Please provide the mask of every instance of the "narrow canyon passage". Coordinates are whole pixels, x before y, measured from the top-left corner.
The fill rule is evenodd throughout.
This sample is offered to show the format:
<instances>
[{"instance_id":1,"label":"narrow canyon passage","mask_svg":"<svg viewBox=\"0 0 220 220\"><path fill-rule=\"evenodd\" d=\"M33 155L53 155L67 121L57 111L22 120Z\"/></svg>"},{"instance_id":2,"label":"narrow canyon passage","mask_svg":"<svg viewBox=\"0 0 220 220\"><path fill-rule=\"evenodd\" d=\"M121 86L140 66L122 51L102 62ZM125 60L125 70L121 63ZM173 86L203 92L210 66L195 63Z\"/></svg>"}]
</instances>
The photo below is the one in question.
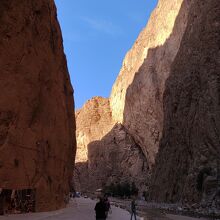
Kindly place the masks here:
<instances>
[{"instance_id":1,"label":"narrow canyon passage","mask_svg":"<svg viewBox=\"0 0 220 220\"><path fill-rule=\"evenodd\" d=\"M220 55L219 41L220 37L220 7L219 0L159 0L147 23L126 55L123 61L116 56L118 52L113 50L113 58L109 50L111 38L104 38L95 43L93 36L100 38L109 33L109 28L113 27L111 22L106 22L102 16L97 20L90 16L90 9L73 13L72 8L76 7L77 1L71 6L69 1L66 7L71 9L67 24L60 27L55 0L0 0L0 86L1 90L0 97L0 220L91 220L100 215L104 218L109 207L108 196L112 204L113 213L107 219L114 220L130 220L129 209L141 216L136 220L195 220L195 218L179 216L208 216L220 220ZM114 59L121 61L121 69L107 96L99 93L85 102L82 108L78 108L74 100L78 92L77 86L72 86L75 75L84 75L82 83L86 86L85 90L100 87L110 80L106 78L102 80L92 70L90 63L95 63L103 76L113 75L104 64ZM63 31L65 25L70 26L72 34L68 36L73 46L77 34L75 25L70 21L70 17L86 30L86 34L78 33L79 39L75 42L77 46L85 46L86 50L80 53L73 47L74 58L73 62L64 51L64 47L68 52L72 47L66 47L66 36ZM112 2L118 0L106 1L98 0L104 2L105 6L111 2L113 11L109 18L114 17L117 27L122 17L116 19L116 7ZM83 63L88 69L83 69L82 74L76 68L79 54L83 54ZM100 197L100 210L93 211L97 201L90 199ZM117 45L122 45L118 41L122 33L114 28ZM128 0L121 10L129 15L134 12L133 7L129 12L125 9ZM100 83L96 84L88 77L84 76L87 71L93 79L98 79ZM105 52L101 59L97 56L99 47ZM124 31L124 36L129 36L135 31L131 25L131 32ZM71 75L70 61L76 69L75 73ZM94 30L96 35L88 35L90 29ZM94 46L94 48L87 47L86 41ZM179 213L178 217L167 213ZM100 10L100 3L94 6ZM87 0L86 7L92 2ZM66 1L60 1L62 6ZM142 7L150 8L148 4Z\"/></svg>"}]
</instances>

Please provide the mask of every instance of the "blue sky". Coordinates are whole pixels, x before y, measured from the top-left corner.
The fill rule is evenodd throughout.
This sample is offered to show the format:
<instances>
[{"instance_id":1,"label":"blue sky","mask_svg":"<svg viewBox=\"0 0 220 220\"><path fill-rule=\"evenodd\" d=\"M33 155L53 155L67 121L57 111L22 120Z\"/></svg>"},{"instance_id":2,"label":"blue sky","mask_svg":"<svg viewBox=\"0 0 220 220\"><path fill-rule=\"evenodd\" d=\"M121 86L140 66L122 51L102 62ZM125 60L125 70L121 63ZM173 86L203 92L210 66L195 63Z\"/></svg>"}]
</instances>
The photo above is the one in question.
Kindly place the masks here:
<instances>
[{"instance_id":1,"label":"blue sky","mask_svg":"<svg viewBox=\"0 0 220 220\"><path fill-rule=\"evenodd\" d=\"M155 8L158 0L74 0L55 0L57 6L58 14L63 36L65 53L67 57L68 67L74 89L74 96L76 109L80 108L86 101L94 96L99 96L108 97L111 91L112 86L119 72L125 55L132 46L141 31L145 26L153 9Z\"/></svg>"}]
</instances>

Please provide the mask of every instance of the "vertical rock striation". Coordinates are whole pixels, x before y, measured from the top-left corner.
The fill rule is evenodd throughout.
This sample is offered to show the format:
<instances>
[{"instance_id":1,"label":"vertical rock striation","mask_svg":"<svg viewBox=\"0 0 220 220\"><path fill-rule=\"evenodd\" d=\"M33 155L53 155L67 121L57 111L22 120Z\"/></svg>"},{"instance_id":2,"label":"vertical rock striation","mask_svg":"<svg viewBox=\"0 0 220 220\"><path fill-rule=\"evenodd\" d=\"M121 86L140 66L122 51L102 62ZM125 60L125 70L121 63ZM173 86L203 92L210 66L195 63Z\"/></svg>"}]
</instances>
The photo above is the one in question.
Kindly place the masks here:
<instances>
[{"instance_id":1,"label":"vertical rock striation","mask_svg":"<svg viewBox=\"0 0 220 220\"><path fill-rule=\"evenodd\" d=\"M86 162L88 159L88 149L87 147L89 143L100 140L109 132L110 132L114 125L113 120L112 122L111 112L109 104L109 99L100 97L95 97L90 100L86 102L86 103L80 110L76 111L76 123L77 131L76 129L77 146L76 163L81 162Z\"/></svg>"},{"instance_id":2,"label":"vertical rock striation","mask_svg":"<svg viewBox=\"0 0 220 220\"><path fill-rule=\"evenodd\" d=\"M122 124L116 124L112 118L109 102L109 99L100 97L94 97L85 104L82 109L81 109L76 112L77 138L77 149L76 164L74 178L75 186L77 190L94 192L95 190L111 183L116 183L135 182L138 187L143 189L146 185L146 177L148 174L148 163L141 150L140 146L137 145L132 137L124 127Z\"/></svg>"},{"instance_id":3,"label":"vertical rock striation","mask_svg":"<svg viewBox=\"0 0 220 220\"><path fill-rule=\"evenodd\" d=\"M77 154L86 162L86 155L88 152L87 145L92 142L94 143L90 144L91 158L87 157L89 167L102 167L102 163L99 157L100 146L105 142L93 142L100 140L103 136L110 138L112 143L114 143L112 136L108 134L107 129L111 135L116 132L115 127L110 131L113 126L118 123L123 125L123 127L132 139L138 149L141 148L145 156L143 161L147 163L147 167L148 173L137 170L140 174L140 180L144 174L147 182L148 178L157 153L160 139L162 134L163 122L163 95L165 82L169 74L171 65L178 51L183 34L187 25L187 21L188 9L190 4L190 0L176 0L171 2L167 0L160 0L146 27L141 33L131 50L127 54L124 60L122 68L116 81L113 86L110 98L110 105L109 109L104 111L110 112L107 118L103 116L103 108L107 108L100 103L102 108L96 102L96 106L100 109L98 112L91 108L92 104L86 104L80 112L80 117L77 116L77 140L79 149ZM90 118L102 118L89 126ZM97 112L97 115L87 116L81 112ZM104 118L109 121L108 125L102 123ZM117 145L117 148L123 148L123 145ZM81 173L85 166L81 164ZM99 160L100 164L95 163ZM93 150L92 148L97 149L97 151ZM122 169L121 165L117 166ZM95 147L96 143L99 147ZM97 154L95 157L95 151Z\"/></svg>"},{"instance_id":4,"label":"vertical rock striation","mask_svg":"<svg viewBox=\"0 0 220 220\"><path fill-rule=\"evenodd\" d=\"M64 197L69 191L69 186L72 176L72 172L74 163L75 139L75 123L72 112L74 108L73 101L73 91L71 86L62 44L62 37L56 15L56 9L53 0L1 0L0 7L0 64L1 68L0 81L0 86L1 90L0 97L0 188L13 189L36 189L36 211L53 210L64 206Z\"/></svg>"},{"instance_id":5,"label":"vertical rock striation","mask_svg":"<svg viewBox=\"0 0 220 220\"><path fill-rule=\"evenodd\" d=\"M161 140L159 153L156 162L156 166L152 181L151 194L152 199L159 201L167 201L172 202L181 201L189 203L194 203L202 200L204 205L209 207L214 206L218 195L220 176L219 174L220 146L220 52L219 48L220 42L220 6L218 0L208 1L193 0L190 9L188 23L181 45L175 60L172 65L171 72L169 78L167 79L163 102L164 108L164 122L163 135Z\"/></svg>"},{"instance_id":6,"label":"vertical rock striation","mask_svg":"<svg viewBox=\"0 0 220 220\"><path fill-rule=\"evenodd\" d=\"M154 162L162 132L163 122L163 115L162 100L165 81L169 75L170 67L178 51L181 39L186 27L189 1L177 0L171 2L167 0L159 1L157 8L153 13L145 29L143 30L132 48L125 57L122 68L112 90L110 98L110 107L107 108L103 105L101 100L97 100L96 105L98 108L94 111L94 102L89 102L77 115L77 139L78 147L77 158L83 158L83 161L89 160L90 167L93 167L94 159L91 160L87 155L88 151L87 146L90 142L101 140L103 136L112 137L108 133L114 133L116 129L109 130L117 123L123 124L124 128L138 148L141 148L145 156L144 163L146 162L150 168ZM97 149L101 147L95 147L96 142L89 146L93 154L92 158L98 159L100 155L97 150L97 156L91 148ZM144 172L137 170L140 178ZM104 116L104 108L108 113L108 117ZM85 111L90 112L91 110L92 114L86 116ZM124 148L126 147L118 145L117 148ZM102 167L101 163L95 167ZM90 124L90 118L94 121ZM99 146L105 143L99 142ZM121 169L121 165L118 165L118 169ZM106 122L102 121L105 117ZM143 174L147 177L150 175ZM97 122L93 120L97 118Z\"/></svg>"},{"instance_id":7,"label":"vertical rock striation","mask_svg":"<svg viewBox=\"0 0 220 220\"><path fill-rule=\"evenodd\" d=\"M109 133L100 139L103 134L95 141L89 144L88 153L88 161L85 168L91 171L91 183L94 187L96 183L100 186L108 180L118 181L117 177L127 178L127 174L130 174L130 165L132 168L137 160L137 167L133 169L131 177L140 178L140 186L148 183L149 174L151 174L150 198L156 201L196 203L202 202L203 207L219 207L220 193L220 150L219 146L220 138L220 98L219 61L220 17L220 6L218 0L207 1L189 0L160 0L157 7L153 13L147 26L141 33L133 47L126 56L121 70L112 90L110 101L109 117L111 126L116 124ZM140 159L144 162L144 167L139 176L134 174L140 170ZM92 178L98 176L97 170L105 170L99 180ZM140 154L130 155L127 152L136 152L140 147L144 156ZM116 140L121 130L126 134L119 137L120 142ZM131 155L132 163L122 161L129 161ZM142 183L142 175L146 177ZM85 176L90 176L88 171ZM106 163L111 165L105 167Z\"/></svg>"},{"instance_id":8,"label":"vertical rock striation","mask_svg":"<svg viewBox=\"0 0 220 220\"><path fill-rule=\"evenodd\" d=\"M112 90L110 102L112 110L112 114L115 121L123 122L124 125L134 137L136 141L141 147L151 166L154 162L162 132L163 124L163 110L162 106L164 86L166 80L169 75L171 65L178 51L181 40L187 24L187 16L190 1L176 0L171 2L168 0L160 0L146 27L141 33L133 47L126 56L121 70Z\"/></svg>"}]
</instances>

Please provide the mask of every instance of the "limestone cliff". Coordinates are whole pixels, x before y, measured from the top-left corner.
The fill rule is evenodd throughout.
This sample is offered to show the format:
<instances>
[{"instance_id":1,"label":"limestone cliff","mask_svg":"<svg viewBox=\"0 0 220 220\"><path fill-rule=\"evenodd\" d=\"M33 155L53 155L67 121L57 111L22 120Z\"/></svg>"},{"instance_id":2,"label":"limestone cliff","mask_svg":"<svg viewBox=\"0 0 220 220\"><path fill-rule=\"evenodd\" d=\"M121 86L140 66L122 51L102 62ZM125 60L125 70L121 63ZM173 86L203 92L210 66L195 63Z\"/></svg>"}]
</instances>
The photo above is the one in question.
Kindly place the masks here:
<instances>
[{"instance_id":1,"label":"limestone cliff","mask_svg":"<svg viewBox=\"0 0 220 220\"><path fill-rule=\"evenodd\" d=\"M80 110L76 111L76 123L77 131L76 129L77 147L76 162L86 162L88 159L88 151L87 147L89 143L100 140L109 132L110 132L114 125L112 121L111 113L109 104L109 100L106 98L98 97L94 97L85 104Z\"/></svg>"},{"instance_id":2,"label":"limestone cliff","mask_svg":"<svg viewBox=\"0 0 220 220\"><path fill-rule=\"evenodd\" d=\"M123 66L113 87L110 101L112 110L112 114L115 121L123 122L124 125L134 137L136 141L141 147L151 166L154 162L162 132L163 124L163 110L162 106L164 86L166 80L169 75L170 67L178 51L181 40L187 24L187 18L189 3L190 1L177 0L173 1L165 0L160 0L147 25L138 38L133 47L127 54L123 63Z\"/></svg>"},{"instance_id":3,"label":"limestone cliff","mask_svg":"<svg viewBox=\"0 0 220 220\"><path fill-rule=\"evenodd\" d=\"M115 123L122 123L135 141L141 148L144 153L150 167L153 163L158 149L158 146L162 131L163 123L162 98L165 81L169 74L169 70L172 62L178 50L180 42L186 26L187 20L187 10L189 4L187 0L182 6L183 0L176 0L172 2L165 0L161 0L153 13L147 26L141 33L133 47L126 56L121 70L112 90L110 98L110 107L106 108L99 99L95 103L98 108L94 111L94 104L86 104L77 116L77 140L78 146L77 161L86 161L87 157L87 146L91 141L100 140L113 127ZM181 16L178 21L179 25L174 29L177 16ZM85 113L90 111L92 112L89 117ZM108 111L108 117L102 113ZM99 106L99 100L102 107ZM181 7L181 15L179 15ZM107 120L104 123L103 119ZM93 120L92 124L89 122ZM100 109L98 113L97 109Z\"/></svg>"},{"instance_id":4,"label":"limestone cliff","mask_svg":"<svg viewBox=\"0 0 220 220\"><path fill-rule=\"evenodd\" d=\"M114 133L116 129L110 130L117 123L123 124L123 127L132 139L136 146L141 149L145 156L144 161L150 169L154 163L155 157L158 150L159 140L160 140L163 126L163 110L162 106L164 85L166 79L169 75L170 67L178 51L181 40L187 24L187 18L189 1L177 0L171 2L167 0L160 0L146 27L141 33L133 47L126 56L121 70L112 90L110 98L110 107L102 104L102 100L93 101L93 105L90 100L77 114L77 141L78 145L77 160L82 162L88 160L91 167L95 168L94 164L98 167L104 166L99 157L101 154L99 153L100 145L104 144L104 139L100 142L95 142L89 146L94 159L88 157L88 152L87 145L92 142L100 139L105 136L112 140L109 142L114 143L108 132ZM148 182L149 173L147 175L144 170L146 182ZM140 180L142 177L142 172L138 168L135 172L140 172ZM85 166L81 164L81 174ZM118 148L123 148L123 146L118 145ZM121 165L117 166L122 169ZM108 114L106 118L106 111ZM96 160L100 162L96 163Z\"/></svg>"},{"instance_id":5,"label":"limestone cliff","mask_svg":"<svg viewBox=\"0 0 220 220\"><path fill-rule=\"evenodd\" d=\"M172 65L171 72L169 78L167 79L163 102L164 108L164 122L163 135L161 140L159 153L156 162L156 166L152 181L151 192L151 198L158 201L167 201L171 202L182 201L188 203L193 203L202 201L203 206L220 208L219 198L220 199L219 189L220 185L220 117L220 58L219 44L220 36L220 5L218 0L207 1L193 0L190 8L188 25L175 60Z\"/></svg>"},{"instance_id":6,"label":"limestone cliff","mask_svg":"<svg viewBox=\"0 0 220 220\"><path fill-rule=\"evenodd\" d=\"M132 137L121 124L115 124L112 118L108 99L99 97L94 97L85 104L82 109L78 110L76 114L77 136L77 155L75 172L74 177L76 190L85 191L91 191L93 192L97 189L102 187L107 184L119 182L131 182L135 181L136 185L142 190L146 186L148 171L148 163L141 150L140 146L137 145Z\"/></svg>"},{"instance_id":7,"label":"limestone cliff","mask_svg":"<svg viewBox=\"0 0 220 220\"><path fill-rule=\"evenodd\" d=\"M73 169L75 150L75 123L72 112L74 108L73 101L73 91L71 86L62 44L62 37L56 15L56 9L53 0L1 0L0 5L0 64L1 68L0 81L0 86L1 90L0 97L0 188L13 189L36 189L36 211L53 210L64 206L64 199L69 190L69 186Z\"/></svg>"},{"instance_id":8,"label":"limestone cliff","mask_svg":"<svg viewBox=\"0 0 220 220\"><path fill-rule=\"evenodd\" d=\"M130 157L123 149L132 149L127 146L132 145L136 152L140 147L145 157L140 154L132 155L132 162L141 158L146 165L143 171L139 176L141 181L143 175L145 179L144 184L148 184L149 174L153 171L151 178L150 196L152 200L160 201L193 203L203 201L203 205L216 207L219 200L220 171L219 146L220 115L219 102L219 68L220 10L218 1L180 0L171 1L167 0L160 0L147 25L124 60L122 69L113 87L110 99L111 124L121 124L122 130L129 135L124 135L120 142L115 141L116 135L120 129L116 126L101 140L89 144L88 153L88 161L84 167L87 171L86 176L91 176L91 184L100 186L103 182L112 180L117 181L117 177L125 177L129 170L129 163L121 162ZM98 175L96 169L105 171L98 180L93 178ZM140 166L132 171L132 177L138 177L134 172L140 171ZM119 168L127 172L113 174ZM104 166L105 162L111 164L110 168ZM114 156L110 156L112 151Z\"/></svg>"}]
</instances>

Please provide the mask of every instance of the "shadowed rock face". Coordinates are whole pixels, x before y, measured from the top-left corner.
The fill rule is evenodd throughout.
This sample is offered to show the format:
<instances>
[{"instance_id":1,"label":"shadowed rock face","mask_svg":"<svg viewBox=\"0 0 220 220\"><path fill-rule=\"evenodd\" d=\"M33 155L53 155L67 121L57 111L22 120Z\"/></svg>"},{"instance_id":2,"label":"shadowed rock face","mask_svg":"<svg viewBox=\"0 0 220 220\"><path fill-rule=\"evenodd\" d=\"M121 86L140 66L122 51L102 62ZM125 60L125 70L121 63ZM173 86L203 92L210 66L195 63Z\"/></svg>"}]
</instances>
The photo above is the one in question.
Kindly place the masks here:
<instances>
[{"instance_id":1,"label":"shadowed rock face","mask_svg":"<svg viewBox=\"0 0 220 220\"><path fill-rule=\"evenodd\" d=\"M61 33L56 16L56 9L53 0L1 0L0 5L0 64L1 68L0 81L0 86L1 90L0 97L0 188L15 189L23 189L32 188L36 189L36 207L37 211L53 210L64 206L64 197L69 191L69 184L71 180L75 154L75 122L72 113L74 108L73 101L73 91L70 83L65 56L63 52L62 39Z\"/></svg>"},{"instance_id":2,"label":"shadowed rock face","mask_svg":"<svg viewBox=\"0 0 220 220\"><path fill-rule=\"evenodd\" d=\"M183 0L176 0L172 1L166 0L160 0L156 8L153 12L150 18L148 23L138 37L136 41L130 51L126 55L121 69L116 81L113 86L112 91L110 98L110 103L112 111L113 119L117 122L123 123L124 118L124 110L126 99L127 89L132 83L136 73L142 65L144 61L147 57L149 49L157 47L163 45L170 35L172 33L175 21L181 7ZM174 52L178 50L178 43L179 39L177 39L173 46L168 49ZM180 27L180 40L182 31ZM152 65L154 65L154 60L151 60ZM169 54L166 55L169 56Z\"/></svg>"},{"instance_id":3,"label":"shadowed rock face","mask_svg":"<svg viewBox=\"0 0 220 220\"><path fill-rule=\"evenodd\" d=\"M140 146L137 145L132 137L121 124L115 124L112 117L108 99L100 97L94 97L85 104L82 109L81 109L76 112L77 138L77 152L74 179L76 189L80 191L94 191L97 189L102 187L107 184L119 182L131 182L135 181L136 185L141 189L145 189L148 172L148 163L141 150Z\"/></svg>"},{"instance_id":4,"label":"shadowed rock face","mask_svg":"<svg viewBox=\"0 0 220 220\"><path fill-rule=\"evenodd\" d=\"M122 68L114 85L112 91L108 104L103 105L103 100L95 98L87 103L77 114L77 140L78 146L77 161L91 161L89 166L94 168L93 163L97 162L97 168L102 169L103 165L100 158L101 154L99 152L104 142L93 142L99 141L105 136L114 146L113 135L115 129L110 130L117 122L121 123L137 147L142 149L145 156L144 162L147 162L147 167L151 167L154 162L162 132L163 122L162 97L165 81L169 74L170 67L177 53L187 22L187 17L189 2L181 0L170 1L164 0L159 2L157 7L153 13L149 22L145 29L142 31L134 45L125 58ZM134 170L140 174L140 180L144 173L147 183L149 175L139 169ZM88 152L87 145L92 142L90 148L92 159L87 156ZM179 17L178 21L178 25L174 26L177 16ZM123 148L123 144L117 145L117 148ZM81 173L85 166L81 164ZM103 152L108 151L103 145ZM117 167L122 169L121 164ZM109 147L109 152L113 149ZM118 173L118 178L122 174ZM97 143L98 148L94 147ZM127 169L124 165L123 169ZM124 138L129 138L125 135ZM95 185L95 180L92 184ZM124 142L129 141L125 139Z\"/></svg>"},{"instance_id":5,"label":"shadowed rock face","mask_svg":"<svg viewBox=\"0 0 220 220\"><path fill-rule=\"evenodd\" d=\"M130 157L122 151L124 144L130 139L135 144L134 149L140 147L145 156L143 160L147 162L147 173L143 172L148 184L149 172L153 172L151 179L150 196L152 200L160 201L193 203L202 201L205 206L217 207L218 196L220 181L220 163L219 158L220 150L219 145L220 115L219 70L220 8L219 1L179 0L174 1L160 0L147 26L142 32L132 49L126 56L120 73L113 87L110 99L110 110L113 123L121 122L123 130L127 133L119 144L115 146L114 135L119 132L116 125L103 139L90 143L88 151L88 162L80 167L81 172L85 167L86 173L85 177L91 175L91 184L97 184L97 188L111 176L123 177L130 172L113 174L119 167L120 171L129 170L129 164L124 163L125 167L114 161L123 161L122 158ZM117 168L106 169L105 163L117 164ZM103 173L98 180L94 178L100 169ZM111 152L118 152L110 159ZM119 155L123 155L121 159Z\"/></svg>"},{"instance_id":6,"label":"shadowed rock face","mask_svg":"<svg viewBox=\"0 0 220 220\"><path fill-rule=\"evenodd\" d=\"M220 157L220 58L219 44L220 42L220 6L218 0L208 1L203 1L195 0L190 8L189 17L187 28L181 43L180 49L174 62L171 69L170 77L167 79L163 102L164 108L164 127L154 174L152 180L151 195L152 199L159 201L183 201L189 203L197 202L202 200L206 206L215 206L219 181L217 177L220 173L218 161ZM209 197L206 193L210 193Z\"/></svg>"},{"instance_id":7,"label":"shadowed rock face","mask_svg":"<svg viewBox=\"0 0 220 220\"><path fill-rule=\"evenodd\" d=\"M138 38L133 47L126 56L120 73L113 87L111 97L111 105L113 117L116 121L121 121L135 139L137 143L141 146L142 150L149 162L150 168L154 163L158 149L163 127L163 99L164 85L166 80L169 75L171 65L178 51L181 40L187 24L187 17L190 1L176 0L174 1L160 0L147 25Z\"/></svg>"},{"instance_id":8,"label":"shadowed rock face","mask_svg":"<svg viewBox=\"0 0 220 220\"><path fill-rule=\"evenodd\" d=\"M124 127L124 126L120 124L116 124L110 132L103 137L101 141L96 141L89 144L88 149L88 158L89 180L90 188L94 190L98 188L94 187L102 188L104 184L110 185L110 183L123 183L127 182L130 183L135 182L136 186L138 187L140 192L143 192L148 184L147 181L148 181L149 169L147 161L140 147L134 140L133 138Z\"/></svg>"}]
</instances>

